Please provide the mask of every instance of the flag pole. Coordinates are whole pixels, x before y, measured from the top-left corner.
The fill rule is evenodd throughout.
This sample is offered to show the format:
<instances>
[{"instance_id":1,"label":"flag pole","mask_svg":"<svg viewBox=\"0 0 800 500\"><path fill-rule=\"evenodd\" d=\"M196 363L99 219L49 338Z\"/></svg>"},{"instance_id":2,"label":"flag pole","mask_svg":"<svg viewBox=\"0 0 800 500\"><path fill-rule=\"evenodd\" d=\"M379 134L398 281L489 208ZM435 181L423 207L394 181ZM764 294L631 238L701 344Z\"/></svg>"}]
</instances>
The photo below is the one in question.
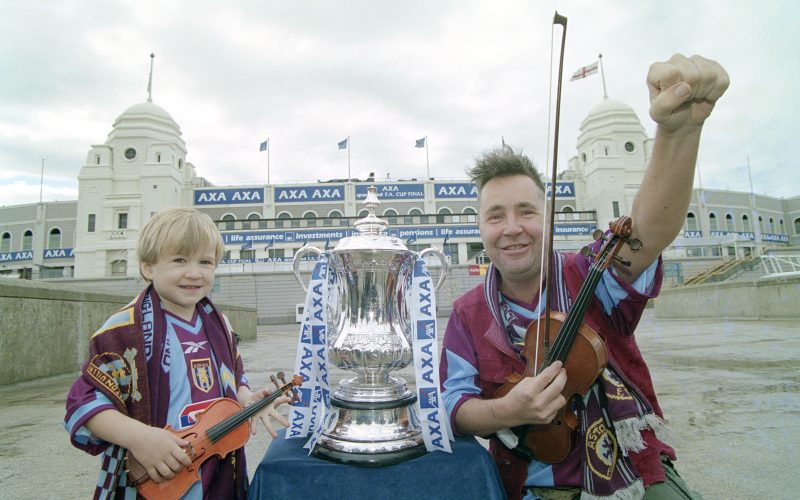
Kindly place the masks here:
<instances>
[{"instance_id":1,"label":"flag pole","mask_svg":"<svg viewBox=\"0 0 800 500\"><path fill-rule=\"evenodd\" d=\"M348 136L347 139L348 162L348 182L350 181L351 177L350 153L351 145L350 136Z\"/></svg>"},{"instance_id":2,"label":"flag pole","mask_svg":"<svg viewBox=\"0 0 800 500\"><path fill-rule=\"evenodd\" d=\"M267 165L267 183L269 186L270 182L270 147L269 142L270 138L268 136L267 141L267 151L268 155L267 156L268 160Z\"/></svg>"},{"instance_id":3,"label":"flag pole","mask_svg":"<svg viewBox=\"0 0 800 500\"><path fill-rule=\"evenodd\" d=\"M152 83L153 69L154 53L151 53L150 56L151 60L149 77L147 90L148 92L148 97L147 101L152 103Z\"/></svg>"},{"instance_id":4,"label":"flag pole","mask_svg":"<svg viewBox=\"0 0 800 500\"><path fill-rule=\"evenodd\" d=\"M429 157L428 152L428 137L426 134L425 138L425 142L426 160L426 166L427 176L429 180L430 178Z\"/></svg>"},{"instance_id":5,"label":"flag pole","mask_svg":"<svg viewBox=\"0 0 800 500\"><path fill-rule=\"evenodd\" d=\"M43 195L43 176L44 172L45 158L42 158L41 163L41 167L40 188L40 197L39 201L40 205L42 203Z\"/></svg>"},{"instance_id":6,"label":"flag pole","mask_svg":"<svg viewBox=\"0 0 800 500\"><path fill-rule=\"evenodd\" d=\"M603 86L604 98L608 98L606 87L603 64L602 60L602 56L601 52L598 56L600 64L601 75L602 79Z\"/></svg>"},{"instance_id":7,"label":"flag pole","mask_svg":"<svg viewBox=\"0 0 800 500\"><path fill-rule=\"evenodd\" d=\"M761 225L758 219L759 213L756 207L754 190L753 185L751 172L750 159L748 154L746 158L747 162L747 169L750 187L750 201L751 215L753 219L751 227L753 228L756 244L759 245L759 251L762 240L761 229Z\"/></svg>"}]
</instances>

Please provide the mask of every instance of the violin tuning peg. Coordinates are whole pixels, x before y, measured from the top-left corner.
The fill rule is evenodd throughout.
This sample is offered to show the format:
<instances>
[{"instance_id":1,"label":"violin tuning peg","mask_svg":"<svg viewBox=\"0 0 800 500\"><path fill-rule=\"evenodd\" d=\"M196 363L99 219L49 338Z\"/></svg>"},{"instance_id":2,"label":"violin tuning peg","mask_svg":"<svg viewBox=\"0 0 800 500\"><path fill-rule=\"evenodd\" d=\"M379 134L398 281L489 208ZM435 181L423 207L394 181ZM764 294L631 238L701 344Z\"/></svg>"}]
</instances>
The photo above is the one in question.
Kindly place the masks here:
<instances>
[{"instance_id":1,"label":"violin tuning peg","mask_svg":"<svg viewBox=\"0 0 800 500\"><path fill-rule=\"evenodd\" d=\"M591 248L588 246L584 246L580 251L581 255L585 257L590 257L594 258L598 255L596 253L592 252Z\"/></svg>"},{"instance_id":2,"label":"violin tuning peg","mask_svg":"<svg viewBox=\"0 0 800 500\"><path fill-rule=\"evenodd\" d=\"M275 375L270 375L270 379L272 383L276 386L276 388L280 389L280 385L277 378L276 379Z\"/></svg>"},{"instance_id":3,"label":"violin tuning peg","mask_svg":"<svg viewBox=\"0 0 800 500\"><path fill-rule=\"evenodd\" d=\"M628 239L627 242L632 251L636 251L640 250L642 248L642 244L640 240L633 238L632 239Z\"/></svg>"},{"instance_id":4,"label":"violin tuning peg","mask_svg":"<svg viewBox=\"0 0 800 500\"><path fill-rule=\"evenodd\" d=\"M604 233L605 232L600 229L595 229L592 234L592 238L595 240L599 240L603 238Z\"/></svg>"}]
</instances>

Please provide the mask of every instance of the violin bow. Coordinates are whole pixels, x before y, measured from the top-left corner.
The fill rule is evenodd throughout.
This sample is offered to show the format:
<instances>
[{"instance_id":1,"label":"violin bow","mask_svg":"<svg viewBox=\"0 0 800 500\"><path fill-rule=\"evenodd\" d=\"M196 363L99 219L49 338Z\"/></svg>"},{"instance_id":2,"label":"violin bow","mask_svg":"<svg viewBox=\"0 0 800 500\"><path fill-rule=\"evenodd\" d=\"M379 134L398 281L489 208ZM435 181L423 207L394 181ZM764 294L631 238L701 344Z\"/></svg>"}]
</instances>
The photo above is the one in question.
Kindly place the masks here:
<instances>
[{"instance_id":1,"label":"violin bow","mask_svg":"<svg viewBox=\"0 0 800 500\"><path fill-rule=\"evenodd\" d=\"M550 316L552 309L552 301L553 287L551 281L551 266L555 228L555 201L557 173L561 101L564 57L567 25L567 18L556 11L554 15L553 26L558 25L562 26L561 42L557 83L555 119L554 126L553 155L550 188L549 233L546 237L547 243L547 250L542 257L542 268L544 269L545 297L546 302L544 314L544 360L542 369L550 364L549 340L550 328ZM547 204L547 192L545 188L545 204Z\"/></svg>"}]
</instances>

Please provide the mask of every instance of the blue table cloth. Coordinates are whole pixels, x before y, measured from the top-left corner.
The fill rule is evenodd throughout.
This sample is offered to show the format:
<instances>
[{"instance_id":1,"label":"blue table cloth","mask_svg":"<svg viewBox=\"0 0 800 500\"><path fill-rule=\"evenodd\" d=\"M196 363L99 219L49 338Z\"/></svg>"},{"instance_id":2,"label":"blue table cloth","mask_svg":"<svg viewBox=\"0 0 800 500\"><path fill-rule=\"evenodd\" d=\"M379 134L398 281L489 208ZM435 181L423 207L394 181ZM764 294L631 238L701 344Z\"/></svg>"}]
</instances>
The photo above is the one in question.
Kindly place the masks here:
<instances>
[{"instance_id":1,"label":"blue table cloth","mask_svg":"<svg viewBox=\"0 0 800 500\"><path fill-rule=\"evenodd\" d=\"M307 450L302 448L307 439L284 440L282 430L278 438L273 440L257 468L248 493L248 499L345 499L349 500L370 499L398 499L411 500L452 499L499 500L507 498L492 458L484 448L472 437L459 437L454 441L452 455L440 452L429 453L402 463L383 467L363 467L334 463L309 455Z\"/></svg>"}]
</instances>

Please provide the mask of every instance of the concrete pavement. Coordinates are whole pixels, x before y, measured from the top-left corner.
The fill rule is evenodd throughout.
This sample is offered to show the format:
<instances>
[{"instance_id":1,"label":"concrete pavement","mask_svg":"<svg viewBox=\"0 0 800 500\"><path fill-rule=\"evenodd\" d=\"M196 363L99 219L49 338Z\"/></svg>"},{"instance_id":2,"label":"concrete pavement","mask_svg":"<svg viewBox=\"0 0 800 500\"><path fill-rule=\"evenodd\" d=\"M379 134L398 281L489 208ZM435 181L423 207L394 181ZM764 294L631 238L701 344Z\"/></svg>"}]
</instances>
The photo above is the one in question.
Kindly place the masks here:
<instances>
[{"instance_id":1,"label":"concrete pavement","mask_svg":"<svg viewBox=\"0 0 800 500\"><path fill-rule=\"evenodd\" d=\"M648 309L637 330L638 343L649 364L662 408L677 438L678 470L693 488L703 493L706 499L794 498L800 487L800 456L795 449L800 437L798 426L800 374L800 329L791 321L668 320L656 319ZM69 375L0 387L0 498L90 498L98 472L98 459L72 448L62 425L65 395L74 377ZM270 374L277 371L292 372L298 324L260 326L257 341L242 341L241 348L250 380L255 388L266 383ZM251 475L270 442L268 434L262 431L247 443ZM401 374L413 385L412 372L406 368ZM335 382L343 374L336 369L331 373ZM442 332L446 320L439 321Z\"/></svg>"}]
</instances>

